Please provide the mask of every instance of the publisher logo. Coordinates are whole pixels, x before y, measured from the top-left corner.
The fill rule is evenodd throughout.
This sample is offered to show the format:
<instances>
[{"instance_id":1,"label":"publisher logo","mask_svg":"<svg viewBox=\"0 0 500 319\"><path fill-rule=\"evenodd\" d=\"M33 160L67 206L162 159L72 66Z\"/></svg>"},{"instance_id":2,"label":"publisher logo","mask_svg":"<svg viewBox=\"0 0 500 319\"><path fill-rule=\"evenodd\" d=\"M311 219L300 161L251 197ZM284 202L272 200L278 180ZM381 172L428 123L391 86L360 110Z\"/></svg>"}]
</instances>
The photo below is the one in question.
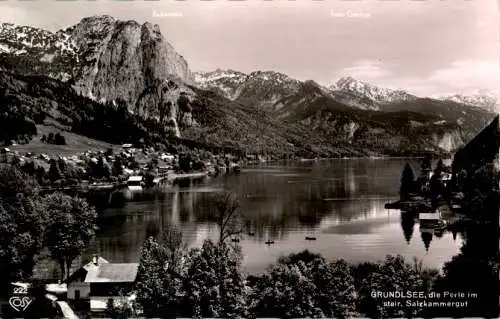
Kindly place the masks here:
<instances>
[{"instance_id":1,"label":"publisher logo","mask_svg":"<svg viewBox=\"0 0 500 319\"><path fill-rule=\"evenodd\" d=\"M9 303L13 309L17 311L18 312L25 311L28 307L31 304L32 300L31 298L27 296L27 289L24 287L18 287L20 286L13 288L13 292L14 296L13 296L9 299Z\"/></svg>"},{"instance_id":2,"label":"publisher logo","mask_svg":"<svg viewBox=\"0 0 500 319\"><path fill-rule=\"evenodd\" d=\"M32 302L31 298L30 298L26 296L22 297L23 296L14 296L9 299L9 303L13 309L19 312L21 311L25 311L31 303Z\"/></svg>"}]
</instances>

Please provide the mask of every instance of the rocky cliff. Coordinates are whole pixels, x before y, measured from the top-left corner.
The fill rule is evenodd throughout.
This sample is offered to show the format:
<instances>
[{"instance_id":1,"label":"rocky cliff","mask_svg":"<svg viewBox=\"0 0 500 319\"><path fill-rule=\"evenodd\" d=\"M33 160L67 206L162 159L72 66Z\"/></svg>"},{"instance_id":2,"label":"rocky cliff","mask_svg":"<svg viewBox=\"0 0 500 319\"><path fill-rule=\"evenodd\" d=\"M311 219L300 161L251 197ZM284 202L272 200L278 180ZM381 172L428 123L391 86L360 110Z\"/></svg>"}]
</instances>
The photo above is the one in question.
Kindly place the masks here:
<instances>
[{"instance_id":1,"label":"rocky cliff","mask_svg":"<svg viewBox=\"0 0 500 319\"><path fill-rule=\"evenodd\" d=\"M133 106L145 89L156 84L158 79L159 81L177 79L190 83L194 80L184 58L177 53L170 43L165 40L160 31L158 25L153 25L147 22L141 25L134 21L120 21L108 16L99 16L83 19L74 26L66 29L78 49L79 56L81 60L81 69L75 80L75 85L81 88L83 92L98 99L112 100L119 98L125 100L129 105Z\"/></svg>"},{"instance_id":2,"label":"rocky cliff","mask_svg":"<svg viewBox=\"0 0 500 319\"><path fill-rule=\"evenodd\" d=\"M160 118L160 107L170 104L171 111L167 112L171 117L165 122L173 124L172 130L178 133L179 129L177 123L178 107L177 102L182 90L182 85L192 83L194 79L186 61L161 34L158 26L148 23L140 24L134 21L121 21L105 15L85 18L75 25L53 33L45 30L9 24L0 24L0 67L5 70L23 74L45 75L72 84L77 91L84 95L101 102L120 100L125 102L130 112L141 116ZM167 92L173 85L168 85L169 81L180 83L173 92ZM146 103L153 101L157 103Z\"/></svg>"}]
</instances>

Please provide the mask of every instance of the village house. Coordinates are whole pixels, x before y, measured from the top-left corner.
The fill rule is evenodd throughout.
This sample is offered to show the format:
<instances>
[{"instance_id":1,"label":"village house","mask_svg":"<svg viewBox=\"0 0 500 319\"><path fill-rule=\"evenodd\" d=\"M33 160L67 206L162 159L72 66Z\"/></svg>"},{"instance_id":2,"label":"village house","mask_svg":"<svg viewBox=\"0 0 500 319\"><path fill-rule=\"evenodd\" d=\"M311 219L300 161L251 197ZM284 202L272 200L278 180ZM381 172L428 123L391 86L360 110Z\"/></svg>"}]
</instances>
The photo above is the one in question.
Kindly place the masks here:
<instances>
[{"instance_id":1,"label":"village house","mask_svg":"<svg viewBox=\"0 0 500 319\"><path fill-rule=\"evenodd\" d=\"M136 175L134 176L130 176L127 181L127 185L130 187L141 187L143 183L143 176L140 176Z\"/></svg>"},{"instance_id":2,"label":"village house","mask_svg":"<svg viewBox=\"0 0 500 319\"><path fill-rule=\"evenodd\" d=\"M94 256L92 261L80 268L67 279L67 288L68 292L67 296L68 300L76 301L81 300L89 302L90 312L101 312L106 310L108 300L112 299L116 303L122 302L123 296L128 296L132 291L136 279L139 263L111 263L99 256Z\"/></svg>"},{"instance_id":3,"label":"village house","mask_svg":"<svg viewBox=\"0 0 500 319\"><path fill-rule=\"evenodd\" d=\"M134 146L132 144L128 143L124 144L122 146L123 149L130 149Z\"/></svg>"},{"instance_id":4,"label":"village house","mask_svg":"<svg viewBox=\"0 0 500 319\"><path fill-rule=\"evenodd\" d=\"M420 213L419 216L419 222L421 227L424 226L432 226L436 225L441 218L441 214L439 210L434 211L436 212L430 213Z\"/></svg>"}]
</instances>

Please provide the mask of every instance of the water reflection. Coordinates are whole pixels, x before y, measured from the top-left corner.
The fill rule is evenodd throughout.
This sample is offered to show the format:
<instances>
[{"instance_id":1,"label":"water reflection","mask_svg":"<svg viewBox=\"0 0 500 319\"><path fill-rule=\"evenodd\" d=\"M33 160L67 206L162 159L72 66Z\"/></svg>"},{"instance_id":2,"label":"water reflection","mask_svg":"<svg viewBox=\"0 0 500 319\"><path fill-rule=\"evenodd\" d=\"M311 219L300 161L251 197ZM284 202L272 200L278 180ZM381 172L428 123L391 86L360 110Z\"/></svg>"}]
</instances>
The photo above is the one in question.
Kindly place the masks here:
<instances>
[{"instance_id":1,"label":"water reflection","mask_svg":"<svg viewBox=\"0 0 500 319\"><path fill-rule=\"evenodd\" d=\"M401 225L404 235L405 241L406 239L407 244L410 244L414 232L414 228L416 220L416 214L415 214L411 212L406 212L408 213L401 213Z\"/></svg>"},{"instance_id":2,"label":"water reflection","mask_svg":"<svg viewBox=\"0 0 500 319\"><path fill-rule=\"evenodd\" d=\"M161 228L168 224L175 224L180 228L188 246L197 246L207 237L217 239L217 227L207 215L210 194L222 190L228 190L238 195L245 232L241 239L247 270L260 271L280 255L306 248L321 253L328 258L345 258L349 260L379 260L389 253L400 253L409 257L418 256L431 266L439 266L458 250L459 244L446 234L439 238L431 238L434 247L430 248L429 235L421 235L426 244L411 239L414 232L415 216L399 214L385 209L384 205L397 197L400 174L405 160L343 160L339 161L282 165L259 166L243 169L239 175L225 176L189 186L177 185L171 188L148 189L138 192L125 191L113 193L99 223L100 231L89 252L97 251L104 257L115 262L137 261L142 243L146 235L146 226L148 222L156 223ZM317 241L306 241L305 236L317 236ZM274 245L268 246L263 243L268 240L276 241Z\"/></svg>"}]
</instances>

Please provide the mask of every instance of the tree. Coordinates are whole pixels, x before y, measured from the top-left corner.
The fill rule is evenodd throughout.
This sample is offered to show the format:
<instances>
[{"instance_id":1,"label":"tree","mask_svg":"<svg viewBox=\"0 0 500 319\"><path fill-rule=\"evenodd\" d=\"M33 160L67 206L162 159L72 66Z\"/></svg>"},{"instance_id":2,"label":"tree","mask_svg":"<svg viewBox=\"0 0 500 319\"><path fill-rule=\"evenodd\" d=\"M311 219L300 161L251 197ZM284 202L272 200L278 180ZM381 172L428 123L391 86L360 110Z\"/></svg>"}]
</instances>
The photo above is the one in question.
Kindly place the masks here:
<instances>
[{"instance_id":1,"label":"tree","mask_svg":"<svg viewBox=\"0 0 500 319\"><path fill-rule=\"evenodd\" d=\"M11 163L10 164L18 168L20 168L21 164L21 160L20 157L14 154L11 159Z\"/></svg>"},{"instance_id":2,"label":"tree","mask_svg":"<svg viewBox=\"0 0 500 319\"><path fill-rule=\"evenodd\" d=\"M53 182L62 178L62 174L60 170L59 166L56 160L55 159L51 159L49 163L50 163L50 165L48 175L49 179Z\"/></svg>"},{"instance_id":3,"label":"tree","mask_svg":"<svg viewBox=\"0 0 500 319\"><path fill-rule=\"evenodd\" d=\"M94 208L90 206L85 200L77 197L71 197L58 192L44 197L44 205L51 217L48 225L46 238L48 247L52 258L58 262L61 268L61 279L68 278L72 262L86 248L90 241L95 235L97 228L96 223L97 215Z\"/></svg>"},{"instance_id":4,"label":"tree","mask_svg":"<svg viewBox=\"0 0 500 319\"><path fill-rule=\"evenodd\" d=\"M0 164L0 196L5 202L18 201L19 197L30 197L37 196L36 189L36 182L32 179L31 179L18 168L14 166L7 164Z\"/></svg>"},{"instance_id":5,"label":"tree","mask_svg":"<svg viewBox=\"0 0 500 319\"><path fill-rule=\"evenodd\" d=\"M123 174L123 169L122 164L123 166L122 160L120 157L116 157L114 163L113 161L112 174L114 176L119 176Z\"/></svg>"},{"instance_id":6,"label":"tree","mask_svg":"<svg viewBox=\"0 0 500 319\"><path fill-rule=\"evenodd\" d=\"M238 212L239 203L235 195L229 192L222 192L224 193L214 194L209 198L210 216L214 221L216 221L219 227L219 242L223 242L230 237L242 233L241 219Z\"/></svg>"},{"instance_id":7,"label":"tree","mask_svg":"<svg viewBox=\"0 0 500 319\"><path fill-rule=\"evenodd\" d=\"M139 169L140 167L140 165L135 158L131 158L133 159L130 159L129 164L129 168L133 170Z\"/></svg>"},{"instance_id":8,"label":"tree","mask_svg":"<svg viewBox=\"0 0 500 319\"><path fill-rule=\"evenodd\" d=\"M432 170L432 159L430 155L426 155L422 161L421 166L421 175L423 175Z\"/></svg>"},{"instance_id":9,"label":"tree","mask_svg":"<svg viewBox=\"0 0 500 319\"><path fill-rule=\"evenodd\" d=\"M463 208L468 215L479 221L486 221L495 222L498 218L498 198L496 192L498 188L498 172L492 163L481 167L471 174L464 182L463 188L464 192Z\"/></svg>"},{"instance_id":10,"label":"tree","mask_svg":"<svg viewBox=\"0 0 500 319\"><path fill-rule=\"evenodd\" d=\"M141 256L136 285L137 301L143 310L143 314L147 317L155 317L169 314L169 310L166 306L172 306L172 295L166 282L168 277L166 271L168 266L166 249L161 245L151 236L145 242L141 250ZM175 302L173 304L179 304Z\"/></svg>"},{"instance_id":11,"label":"tree","mask_svg":"<svg viewBox=\"0 0 500 319\"><path fill-rule=\"evenodd\" d=\"M246 317L246 290L244 278L241 269L242 256L240 247L236 245L231 246L224 242L214 243L210 240L205 240L201 249L192 249L187 258L187 270L186 277L187 281L185 285L187 294L186 307L188 311L184 316L195 317L213 317L236 318Z\"/></svg>"},{"instance_id":12,"label":"tree","mask_svg":"<svg viewBox=\"0 0 500 319\"><path fill-rule=\"evenodd\" d=\"M37 182L41 185L45 185L49 184L48 177L47 179L47 174L43 166L37 166L35 170L35 177Z\"/></svg>"},{"instance_id":13,"label":"tree","mask_svg":"<svg viewBox=\"0 0 500 319\"><path fill-rule=\"evenodd\" d=\"M59 169L62 178L63 177L69 177L67 176L68 170L68 166L66 162L65 162L63 158L59 157L57 160L57 165Z\"/></svg>"},{"instance_id":14,"label":"tree","mask_svg":"<svg viewBox=\"0 0 500 319\"><path fill-rule=\"evenodd\" d=\"M453 186L455 190L459 192L463 192L464 190L464 184L466 183L468 174L467 175L467 171L463 169L460 170L460 171L456 173L454 177L454 181Z\"/></svg>"},{"instance_id":15,"label":"tree","mask_svg":"<svg viewBox=\"0 0 500 319\"><path fill-rule=\"evenodd\" d=\"M290 318L323 317L324 315L319 307L315 304L314 297L316 291L316 287L313 282L308 276L304 275L302 271L306 266L301 260L296 264L289 265L281 264L275 265L263 275L259 279L253 288L252 286L250 312L252 318L265 317Z\"/></svg>"},{"instance_id":16,"label":"tree","mask_svg":"<svg viewBox=\"0 0 500 319\"><path fill-rule=\"evenodd\" d=\"M150 169L154 169L158 167L159 162L157 158L155 157L153 158L152 158L150 162L147 164L147 168Z\"/></svg>"},{"instance_id":17,"label":"tree","mask_svg":"<svg viewBox=\"0 0 500 319\"><path fill-rule=\"evenodd\" d=\"M29 176L34 176L36 171L35 164L33 160L28 160L30 161L26 161L21 167L21 170L26 174Z\"/></svg>"},{"instance_id":18,"label":"tree","mask_svg":"<svg viewBox=\"0 0 500 319\"><path fill-rule=\"evenodd\" d=\"M59 166L63 175L64 175L64 178L69 179L77 179L82 175L82 171L73 163L69 162L70 163L65 162L62 158L59 161Z\"/></svg>"},{"instance_id":19,"label":"tree","mask_svg":"<svg viewBox=\"0 0 500 319\"><path fill-rule=\"evenodd\" d=\"M46 138L47 143L53 143L54 141L54 133L50 132L47 137L47 140Z\"/></svg>"},{"instance_id":20,"label":"tree","mask_svg":"<svg viewBox=\"0 0 500 319\"><path fill-rule=\"evenodd\" d=\"M294 264L298 264L301 261L305 263L305 264L309 264L315 260L320 259L324 261L324 258L319 254L317 254L313 253L306 249L298 253L292 253L287 256L283 256L278 259L278 263L284 264L289 266Z\"/></svg>"},{"instance_id":21,"label":"tree","mask_svg":"<svg viewBox=\"0 0 500 319\"><path fill-rule=\"evenodd\" d=\"M190 101L185 92L182 92L179 97L177 101L179 108L182 112L191 112L192 110L192 108L190 104Z\"/></svg>"},{"instance_id":22,"label":"tree","mask_svg":"<svg viewBox=\"0 0 500 319\"><path fill-rule=\"evenodd\" d=\"M252 297L252 312L254 316L259 317L277 316L282 317L299 316L299 317L320 315L328 317L338 317L343 318L356 316L356 291L354 279L350 273L350 267L347 262L340 260L328 263L321 255L305 251L291 254L278 260L278 266L273 267L266 275L260 277L252 286L253 290ZM296 306L292 314L286 308L286 303L283 301L290 297ZM279 290L287 291L289 295L281 296ZM279 279L284 273L292 277ZM302 278L298 282L293 278L298 275ZM280 264L287 267L279 267ZM302 301L297 302L301 297Z\"/></svg>"},{"instance_id":23,"label":"tree","mask_svg":"<svg viewBox=\"0 0 500 319\"><path fill-rule=\"evenodd\" d=\"M189 172L193 169L192 168L193 159L190 153L181 153L183 154L179 154L178 166L180 171L183 172Z\"/></svg>"},{"instance_id":24,"label":"tree","mask_svg":"<svg viewBox=\"0 0 500 319\"><path fill-rule=\"evenodd\" d=\"M105 160L103 156L99 156L97 160L97 162L89 161L88 164L90 178L91 177L100 179L101 178L108 178L110 177L112 172L112 168L110 166Z\"/></svg>"},{"instance_id":25,"label":"tree","mask_svg":"<svg viewBox=\"0 0 500 319\"><path fill-rule=\"evenodd\" d=\"M57 145L66 145L66 140L64 136L59 132L55 134L54 137L53 143Z\"/></svg>"},{"instance_id":26,"label":"tree","mask_svg":"<svg viewBox=\"0 0 500 319\"><path fill-rule=\"evenodd\" d=\"M36 191L34 181L27 176L18 169L10 165L2 164L0 166L0 266L1 280L0 289L8 288L10 282L14 281L25 280L31 276L36 257L39 253L43 246L44 232L47 219L46 211L43 206Z\"/></svg>"},{"instance_id":27,"label":"tree","mask_svg":"<svg viewBox=\"0 0 500 319\"><path fill-rule=\"evenodd\" d=\"M107 148L106 152L103 154L108 157L113 155L113 149L111 148Z\"/></svg>"},{"instance_id":28,"label":"tree","mask_svg":"<svg viewBox=\"0 0 500 319\"><path fill-rule=\"evenodd\" d=\"M434 173L431 178L429 184L430 195L433 207L437 205L438 201L442 196L444 192L444 187L441 176L442 175Z\"/></svg>"},{"instance_id":29,"label":"tree","mask_svg":"<svg viewBox=\"0 0 500 319\"><path fill-rule=\"evenodd\" d=\"M184 293L185 270L183 262L185 254L185 245L183 244L181 232L176 228L172 226L167 226L163 232L159 232L155 227L148 227L148 236L141 250L141 256L136 287L137 297L137 301L142 308L146 317L155 317L174 318L184 314L184 302L186 294Z\"/></svg>"},{"instance_id":30,"label":"tree","mask_svg":"<svg viewBox=\"0 0 500 319\"><path fill-rule=\"evenodd\" d=\"M478 294L473 298L458 299L457 301L468 301L467 307L457 308L441 308L429 309L426 317L470 317L497 318L499 315L498 292L500 289L500 283L498 275L499 268L498 235L498 222L494 223L478 223L472 222L464 225L467 235L459 254L455 256L443 266L443 276L437 279L434 290L440 292L465 292ZM498 217L498 209L496 213Z\"/></svg>"},{"instance_id":31,"label":"tree","mask_svg":"<svg viewBox=\"0 0 500 319\"><path fill-rule=\"evenodd\" d=\"M10 146L12 145L12 141L11 141L10 137L5 137L3 144L3 146Z\"/></svg>"},{"instance_id":32,"label":"tree","mask_svg":"<svg viewBox=\"0 0 500 319\"><path fill-rule=\"evenodd\" d=\"M187 247L183 240L182 231L177 227L168 223L164 228L158 235L158 239L166 249L167 255L167 261L169 264L169 269L178 273L180 273L183 265L183 261L186 253Z\"/></svg>"},{"instance_id":33,"label":"tree","mask_svg":"<svg viewBox=\"0 0 500 319\"><path fill-rule=\"evenodd\" d=\"M425 282L423 274L418 271L412 264L406 262L402 256L392 256L388 255L384 261L378 264L373 265L371 271L367 272L365 278L357 278L361 284L358 288L359 300L359 306L358 310L362 313L371 318L413 317L417 315L421 312L421 308L407 308L404 301L399 306L393 307L384 307L382 299L378 299L370 294L374 291L386 292L397 291L425 291Z\"/></svg>"},{"instance_id":34,"label":"tree","mask_svg":"<svg viewBox=\"0 0 500 319\"><path fill-rule=\"evenodd\" d=\"M120 291L120 297L116 302L113 298L109 298L106 305L106 310L105 312L108 317L114 319L128 319L126 318L136 317L136 312L132 303L124 296L122 291Z\"/></svg>"},{"instance_id":35,"label":"tree","mask_svg":"<svg viewBox=\"0 0 500 319\"><path fill-rule=\"evenodd\" d=\"M350 273L350 266L343 260L327 263L321 259L315 259L310 266L310 275L316 287L315 300L317 306L321 309L323 314L328 317L345 318L356 317L356 307L357 295L354 280Z\"/></svg>"},{"instance_id":36,"label":"tree","mask_svg":"<svg viewBox=\"0 0 500 319\"><path fill-rule=\"evenodd\" d=\"M443 171L444 173L445 167L442 159L438 159L440 160L438 161L436 167L434 171L434 174L441 174Z\"/></svg>"},{"instance_id":37,"label":"tree","mask_svg":"<svg viewBox=\"0 0 500 319\"><path fill-rule=\"evenodd\" d=\"M98 159L97 168L98 172L98 177L100 177L109 178L111 175L111 170L107 162L106 163L103 156L100 156Z\"/></svg>"},{"instance_id":38,"label":"tree","mask_svg":"<svg viewBox=\"0 0 500 319\"><path fill-rule=\"evenodd\" d=\"M409 163L407 163L404 168L403 171L401 179L400 196L401 200L407 200L414 189L414 173L413 169Z\"/></svg>"},{"instance_id":39,"label":"tree","mask_svg":"<svg viewBox=\"0 0 500 319\"><path fill-rule=\"evenodd\" d=\"M149 171L144 174L144 181L146 186L150 186L154 185L154 181L155 175L151 172Z\"/></svg>"}]
</instances>

